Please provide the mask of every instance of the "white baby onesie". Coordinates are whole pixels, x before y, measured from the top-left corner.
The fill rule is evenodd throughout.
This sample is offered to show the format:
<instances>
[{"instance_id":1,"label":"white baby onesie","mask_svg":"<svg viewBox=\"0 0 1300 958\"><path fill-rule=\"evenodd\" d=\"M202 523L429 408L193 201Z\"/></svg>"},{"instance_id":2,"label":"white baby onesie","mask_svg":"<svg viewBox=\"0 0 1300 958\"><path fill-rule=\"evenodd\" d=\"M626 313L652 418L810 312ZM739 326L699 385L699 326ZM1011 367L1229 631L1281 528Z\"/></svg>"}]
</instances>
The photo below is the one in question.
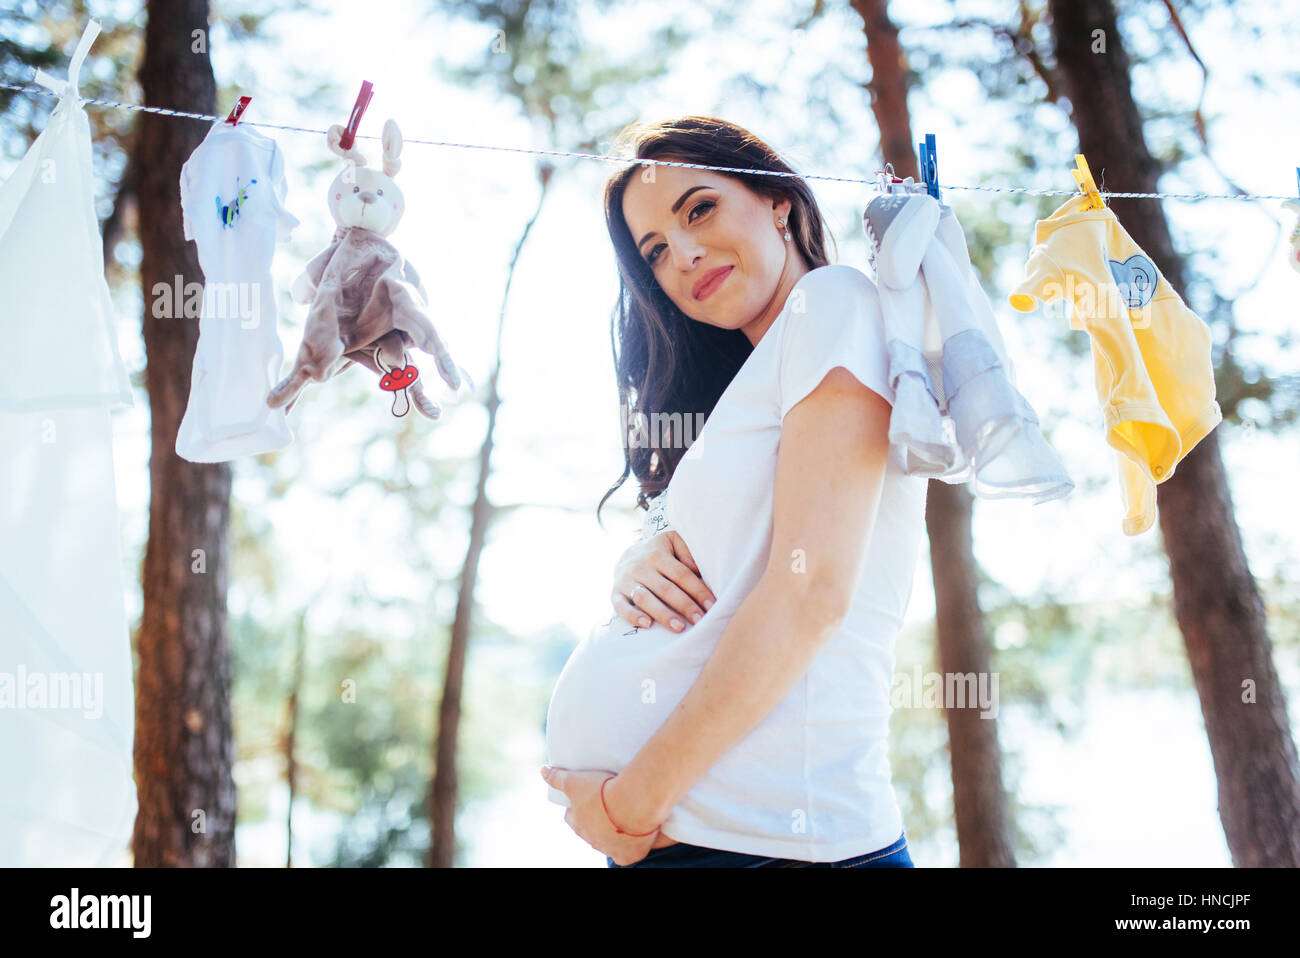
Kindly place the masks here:
<instances>
[{"instance_id":1,"label":"white baby onesie","mask_svg":"<svg viewBox=\"0 0 1300 958\"><path fill-rule=\"evenodd\" d=\"M269 409L264 399L279 377L284 352L277 333L275 296L270 271L276 242L287 240L299 221L283 206L286 190L283 155L274 141L245 124L233 125L218 120L181 169L180 190L185 238L196 240L205 282L199 337L193 366L189 401L176 438L176 454L192 462L219 462L280 449L292 443L286 408Z\"/></svg>"}]
</instances>

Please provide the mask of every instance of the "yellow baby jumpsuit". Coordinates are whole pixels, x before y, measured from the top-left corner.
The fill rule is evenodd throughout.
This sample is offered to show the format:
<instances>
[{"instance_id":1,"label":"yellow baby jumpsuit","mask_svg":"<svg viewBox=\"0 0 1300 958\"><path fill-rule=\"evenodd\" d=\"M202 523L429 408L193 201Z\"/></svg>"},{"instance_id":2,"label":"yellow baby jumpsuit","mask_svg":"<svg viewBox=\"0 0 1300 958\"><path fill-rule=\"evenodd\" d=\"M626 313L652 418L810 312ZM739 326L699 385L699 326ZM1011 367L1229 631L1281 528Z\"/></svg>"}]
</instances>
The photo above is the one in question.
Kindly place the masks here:
<instances>
[{"instance_id":1,"label":"yellow baby jumpsuit","mask_svg":"<svg viewBox=\"0 0 1300 958\"><path fill-rule=\"evenodd\" d=\"M1025 279L1010 293L1010 305L1022 312L1032 311L1039 301L1067 300L1071 328L1086 330L1091 338L1096 387L1107 430L1107 440L1116 450L1125 513L1122 532L1132 536L1150 529L1156 514L1155 485L1170 478L1178 462L1223 419L1216 401L1209 328L1184 302L1120 225L1110 208L1091 209L1085 196L1073 196L1035 228L1035 243L1025 267Z\"/></svg>"}]
</instances>

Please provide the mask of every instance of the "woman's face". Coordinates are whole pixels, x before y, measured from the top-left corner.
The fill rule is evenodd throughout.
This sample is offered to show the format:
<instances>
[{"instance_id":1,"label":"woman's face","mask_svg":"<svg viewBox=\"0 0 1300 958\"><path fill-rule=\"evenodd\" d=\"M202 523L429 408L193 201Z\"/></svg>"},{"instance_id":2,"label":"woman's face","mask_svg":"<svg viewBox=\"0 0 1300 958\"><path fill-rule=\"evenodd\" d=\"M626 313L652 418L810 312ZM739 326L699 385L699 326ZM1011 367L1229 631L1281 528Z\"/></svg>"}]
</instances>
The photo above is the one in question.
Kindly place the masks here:
<instances>
[{"instance_id":1,"label":"woman's face","mask_svg":"<svg viewBox=\"0 0 1300 958\"><path fill-rule=\"evenodd\" d=\"M772 305L784 275L793 263L801 262L791 241L786 241L777 219L789 217L791 200L774 201L756 194L739 181L718 172L656 165L629 180L622 201L622 210L638 254L646 261L661 288L685 315L695 320L731 330L760 324ZM763 331L745 330L754 343Z\"/></svg>"}]
</instances>

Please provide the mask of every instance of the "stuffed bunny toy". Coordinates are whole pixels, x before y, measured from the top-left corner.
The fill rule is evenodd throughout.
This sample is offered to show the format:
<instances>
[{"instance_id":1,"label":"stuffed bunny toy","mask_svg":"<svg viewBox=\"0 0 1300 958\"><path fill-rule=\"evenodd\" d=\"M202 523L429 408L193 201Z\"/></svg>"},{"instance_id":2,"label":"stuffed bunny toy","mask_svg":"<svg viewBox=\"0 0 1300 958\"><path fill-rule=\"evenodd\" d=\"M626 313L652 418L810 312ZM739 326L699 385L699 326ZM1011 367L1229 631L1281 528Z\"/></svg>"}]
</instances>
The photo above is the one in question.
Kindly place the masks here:
<instances>
[{"instance_id":1,"label":"stuffed bunny toy","mask_svg":"<svg viewBox=\"0 0 1300 958\"><path fill-rule=\"evenodd\" d=\"M287 413L308 381L323 382L357 362L381 377L380 388L394 394L393 415L404 416L409 411L408 390L417 410L431 420L440 417L441 409L422 389L417 368L407 360L406 348L413 345L433 355L441 378L453 389L460 389L462 372L450 356L428 316L428 297L415 270L386 238L395 229L404 212L404 197L392 178L400 170L401 135L396 123L389 118L382 129L383 172L365 167L365 158L354 148L342 149L343 127L335 123L327 132L328 146L348 163L329 187L329 209L337 227L329 246L309 262L291 288L294 301L310 305L301 345L290 373L269 392L266 402L273 409L287 404Z\"/></svg>"}]
</instances>

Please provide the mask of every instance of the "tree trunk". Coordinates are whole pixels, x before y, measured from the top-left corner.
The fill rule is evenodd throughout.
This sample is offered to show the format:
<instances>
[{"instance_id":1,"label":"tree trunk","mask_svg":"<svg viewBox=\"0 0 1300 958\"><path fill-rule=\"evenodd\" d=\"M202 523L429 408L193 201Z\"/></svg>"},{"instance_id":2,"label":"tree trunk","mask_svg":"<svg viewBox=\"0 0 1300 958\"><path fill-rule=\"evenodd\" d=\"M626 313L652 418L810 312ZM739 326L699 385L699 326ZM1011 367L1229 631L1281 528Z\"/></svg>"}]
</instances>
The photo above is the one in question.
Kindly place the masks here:
<instances>
[{"instance_id":1,"label":"tree trunk","mask_svg":"<svg viewBox=\"0 0 1300 958\"><path fill-rule=\"evenodd\" d=\"M144 607L138 641L135 759L139 806L132 842L135 866L232 866L235 862L234 840L236 797L233 781L229 651L226 628L227 536L231 476L229 464L195 465L177 457L174 442L187 401L198 332L198 322L165 309L172 319L153 316L156 283L168 289L168 302L177 279L182 283L202 281L195 247L183 239L178 185L181 167L209 130L206 122L140 113L136 143L146 377L151 412L150 505L148 538L142 577ZM149 0L140 80L146 105L214 114L215 84L206 45L209 10L207 0ZM200 53L193 32L202 31Z\"/></svg>"},{"instance_id":2,"label":"tree trunk","mask_svg":"<svg viewBox=\"0 0 1300 958\"><path fill-rule=\"evenodd\" d=\"M460 587L445 671L443 692L439 707L435 745L435 769L429 800L429 808L432 836L428 859L428 867L445 868L453 867L455 862L455 814L458 796L457 753L463 691L463 679L472 624L473 598L479 564L493 512L492 506L486 495L486 484L490 473L496 415L500 402L496 389L497 377L494 370L485 404L488 412L488 424L479 459L479 475L472 513L469 543L460 581Z\"/></svg>"},{"instance_id":3,"label":"tree trunk","mask_svg":"<svg viewBox=\"0 0 1300 958\"><path fill-rule=\"evenodd\" d=\"M978 677L990 670L990 646L977 596L978 572L973 551L971 527L973 500L967 488L932 480L928 484L926 516L936 603L936 628L940 667L945 675L973 673ZM960 867L1006 867L1015 865L1001 766L996 719L982 718L977 708L945 708L949 737L956 827ZM853 0L853 7L863 19L872 73L869 91L880 134L883 162L891 163L898 177L919 176L907 102L908 82L906 55L898 40L898 29L889 19L886 0Z\"/></svg>"},{"instance_id":4,"label":"tree trunk","mask_svg":"<svg viewBox=\"0 0 1300 958\"><path fill-rule=\"evenodd\" d=\"M306 664L307 612L308 607L304 607L299 616L296 634L295 661L291 688L287 708L287 730L284 746L288 798L286 821L286 868L292 867L293 807L297 792L297 777L298 765L296 759L297 732L300 724L302 691Z\"/></svg>"},{"instance_id":5,"label":"tree trunk","mask_svg":"<svg viewBox=\"0 0 1300 958\"><path fill-rule=\"evenodd\" d=\"M1237 867L1300 866L1300 763L1290 729L1284 695L1273 664L1264 607L1246 559L1216 435L1214 430L1179 463L1173 476L1156 487L1159 523L1170 566L1176 619L1183 635L1206 726L1218 782L1219 810L1233 862ZM1156 192L1160 170L1145 143L1142 119L1132 96L1129 65L1111 0L1048 0L1056 57L1079 137L1079 151L1085 155L1100 187L1129 192ZM1161 204L1150 199L1130 198L1109 202L1118 220L1184 299L1184 263L1174 249ZM1104 40L1104 52L1093 47Z\"/></svg>"}]
</instances>

